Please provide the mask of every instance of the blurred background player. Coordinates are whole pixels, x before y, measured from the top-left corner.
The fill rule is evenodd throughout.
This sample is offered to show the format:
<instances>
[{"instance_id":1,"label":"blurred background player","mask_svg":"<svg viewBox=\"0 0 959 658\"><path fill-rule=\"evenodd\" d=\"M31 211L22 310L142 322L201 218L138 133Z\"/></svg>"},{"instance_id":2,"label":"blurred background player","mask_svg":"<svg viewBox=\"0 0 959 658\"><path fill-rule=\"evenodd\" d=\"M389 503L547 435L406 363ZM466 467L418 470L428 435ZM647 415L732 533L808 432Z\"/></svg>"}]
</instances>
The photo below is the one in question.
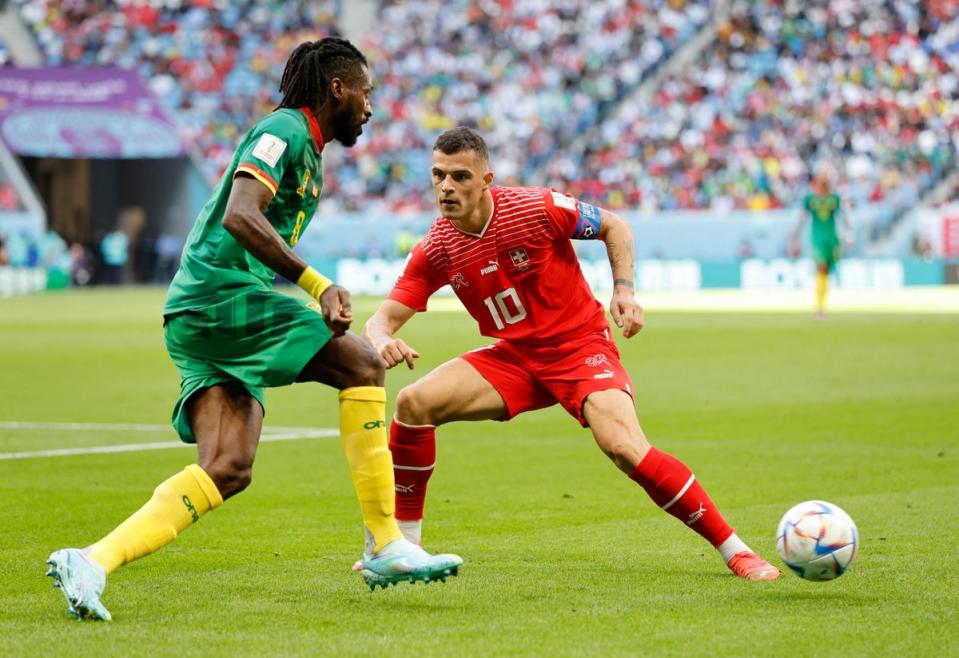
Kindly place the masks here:
<instances>
[{"instance_id":1,"label":"blurred background player","mask_svg":"<svg viewBox=\"0 0 959 658\"><path fill-rule=\"evenodd\" d=\"M181 376L181 393L173 411L173 423L183 441L197 443L198 461L159 485L145 505L104 538L85 549L62 549L49 556L49 573L63 590L72 612L82 619L108 620L112 617L100 600L107 576L120 566L159 550L203 515L249 485L264 414L263 388L315 380L340 390L340 431L365 523L367 540L363 574L370 586L446 577L462 563L457 556L432 556L403 538L395 522L392 468L385 427L384 367L374 351L356 335L347 332L352 319L349 293L309 266L291 250L316 211L322 186L322 149L331 139L352 147L371 114L371 81L365 57L345 39L329 38L302 44L290 55L281 80L282 103L274 112L257 122L242 140L225 175L191 230L179 269L169 289L164 312L166 346ZM271 289L276 273L296 283L316 300L311 307Z\"/></svg>"},{"instance_id":2,"label":"blurred background player","mask_svg":"<svg viewBox=\"0 0 959 658\"><path fill-rule=\"evenodd\" d=\"M844 235L849 235L849 228L841 211L842 201L840 196L833 191L833 181L835 177L835 170L827 163L822 163L816 167L811 186L811 193L803 198L803 214L792 235L794 251L798 253L803 225L810 217L812 226L811 235L812 255L816 265L816 301L815 312L818 317L824 317L829 275L833 270L841 255L841 244L837 220L842 217Z\"/></svg>"},{"instance_id":3,"label":"blurred background player","mask_svg":"<svg viewBox=\"0 0 959 658\"><path fill-rule=\"evenodd\" d=\"M419 354L394 334L418 311L425 311L428 297L448 283L479 325L480 334L500 339L497 343L477 349L445 363L399 393L390 433L397 492L397 518L406 538L419 544L427 485L435 465L435 426L458 420L509 419L521 413L560 404L585 427L589 427L599 447L663 509L674 515L710 542L737 576L754 580L773 580L780 571L757 555L736 535L689 469L680 461L650 445L637 420L630 377L623 367L604 312L583 277L570 239L601 239L605 244L615 284L609 312L628 339L643 327L643 310L634 297L633 237L627 223L616 214L544 188L493 187L487 145L477 132L462 126L442 133L434 144L431 173L435 199L441 214L416 248L391 293L367 323L364 334L390 368L404 362L411 368Z\"/></svg>"}]
</instances>

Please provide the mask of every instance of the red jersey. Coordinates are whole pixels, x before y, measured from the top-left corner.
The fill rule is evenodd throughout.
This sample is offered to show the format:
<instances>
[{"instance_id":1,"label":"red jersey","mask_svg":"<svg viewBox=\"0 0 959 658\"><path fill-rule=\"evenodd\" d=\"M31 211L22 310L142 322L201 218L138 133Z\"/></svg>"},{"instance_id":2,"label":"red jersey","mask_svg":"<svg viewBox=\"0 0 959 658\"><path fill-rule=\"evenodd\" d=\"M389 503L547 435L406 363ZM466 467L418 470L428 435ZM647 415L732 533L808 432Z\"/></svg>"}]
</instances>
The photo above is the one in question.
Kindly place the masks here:
<instances>
[{"instance_id":1,"label":"red jersey","mask_svg":"<svg viewBox=\"0 0 959 658\"><path fill-rule=\"evenodd\" d=\"M545 188L495 187L491 189L493 201L492 216L480 234L465 233L443 216L435 220L423 240L414 247L405 269L388 297L418 311L425 311L428 297L448 283L480 327L480 334L513 341L538 341L559 342L565 336L608 330L604 309L596 299L583 276L570 239L597 238L599 226L599 209Z\"/></svg>"}]
</instances>

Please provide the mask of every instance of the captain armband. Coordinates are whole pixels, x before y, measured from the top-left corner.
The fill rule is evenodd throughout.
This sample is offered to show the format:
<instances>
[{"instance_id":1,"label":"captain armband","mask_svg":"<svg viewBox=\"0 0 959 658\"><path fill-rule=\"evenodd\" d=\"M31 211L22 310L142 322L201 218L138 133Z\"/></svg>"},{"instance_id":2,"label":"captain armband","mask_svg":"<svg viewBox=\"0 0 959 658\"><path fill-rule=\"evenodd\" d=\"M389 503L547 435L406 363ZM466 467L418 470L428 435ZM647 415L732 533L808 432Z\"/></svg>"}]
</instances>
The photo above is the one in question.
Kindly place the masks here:
<instances>
[{"instance_id":1,"label":"captain armband","mask_svg":"<svg viewBox=\"0 0 959 658\"><path fill-rule=\"evenodd\" d=\"M572 238L582 240L593 239L597 239L599 235L601 217L599 208L590 204L580 201L578 205L579 207L579 216L575 230Z\"/></svg>"}]
</instances>

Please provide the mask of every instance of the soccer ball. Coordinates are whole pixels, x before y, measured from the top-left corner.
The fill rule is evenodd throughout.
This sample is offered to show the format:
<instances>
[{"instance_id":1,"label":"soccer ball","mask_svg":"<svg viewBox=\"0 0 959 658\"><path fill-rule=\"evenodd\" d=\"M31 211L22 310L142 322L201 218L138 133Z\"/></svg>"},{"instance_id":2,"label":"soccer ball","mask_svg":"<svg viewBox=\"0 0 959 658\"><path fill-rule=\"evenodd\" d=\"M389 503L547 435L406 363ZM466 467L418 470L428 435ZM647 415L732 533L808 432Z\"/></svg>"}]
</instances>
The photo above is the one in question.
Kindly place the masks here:
<instances>
[{"instance_id":1,"label":"soccer ball","mask_svg":"<svg viewBox=\"0 0 959 658\"><path fill-rule=\"evenodd\" d=\"M796 504L782 517L777 530L777 550L787 566L804 579L816 581L831 580L843 574L856 556L859 541L857 527L849 515L836 505L824 501L812 500Z\"/></svg>"}]
</instances>

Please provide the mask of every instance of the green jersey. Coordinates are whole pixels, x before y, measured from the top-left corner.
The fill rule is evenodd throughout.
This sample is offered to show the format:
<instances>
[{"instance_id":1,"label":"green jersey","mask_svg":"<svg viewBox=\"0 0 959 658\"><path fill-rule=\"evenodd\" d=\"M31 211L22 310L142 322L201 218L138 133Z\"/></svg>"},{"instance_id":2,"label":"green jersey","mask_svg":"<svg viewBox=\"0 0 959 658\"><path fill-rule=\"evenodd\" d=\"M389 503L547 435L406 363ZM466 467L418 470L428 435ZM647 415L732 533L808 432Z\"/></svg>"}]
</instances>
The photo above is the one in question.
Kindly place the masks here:
<instances>
[{"instance_id":1,"label":"green jersey","mask_svg":"<svg viewBox=\"0 0 959 658\"><path fill-rule=\"evenodd\" d=\"M839 213L841 202L839 195L833 193L825 195L810 194L805 197L803 205L804 209L809 212L812 220L812 238L814 243L823 242L833 242L838 240L836 221Z\"/></svg>"},{"instance_id":2,"label":"green jersey","mask_svg":"<svg viewBox=\"0 0 959 658\"><path fill-rule=\"evenodd\" d=\"M294 109L283 108L259 120L244 136L212 197L200 212L188 237L179 268L169 289L163 314L168 315L187 310L204 308L228 297L256 290L271 290L275 272L255 258L224 228L222 223L235 174L241 172L252 176L273 191L274 197L264 211L266 218L288 244L294 247L316 211L322 187L321 153L324 141L315 117L308 108Z\"/></svg>"}]
</instances>

